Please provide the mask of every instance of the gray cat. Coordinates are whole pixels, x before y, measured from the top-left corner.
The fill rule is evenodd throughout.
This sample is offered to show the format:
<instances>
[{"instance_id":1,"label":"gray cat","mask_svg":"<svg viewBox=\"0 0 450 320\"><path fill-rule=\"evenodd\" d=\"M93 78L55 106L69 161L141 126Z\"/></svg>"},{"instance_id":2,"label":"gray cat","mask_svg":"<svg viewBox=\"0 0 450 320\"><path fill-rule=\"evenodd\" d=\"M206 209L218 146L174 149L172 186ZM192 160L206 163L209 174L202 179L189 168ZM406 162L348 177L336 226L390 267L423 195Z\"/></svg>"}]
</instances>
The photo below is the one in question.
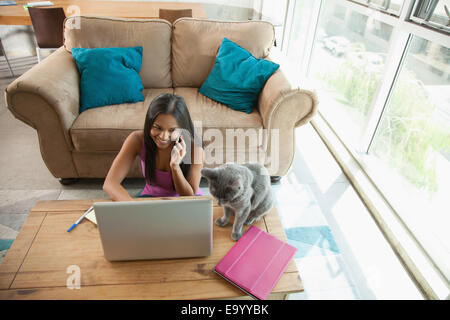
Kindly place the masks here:
<instances>
[{"instance_id":1,"label":"gray cat","mask_svg":"<svg viewBox=\"0 0 450 320\"><path fill-rule=\"evenodd\" d=\"M271 188L270 177L266 168L258 163L251 163L241 164L227 163L219 167L213 169L203 168L201 173L208 181L211 195L215 197L219 205L223 206L223 216L217 219L215 223L222 227L226 226L229 222L231 214L235 215L231 236L233 240L237 241L242 235L242 230L243 224L249 225L263 217L273 206L273 198Z\"/></svg>"}]
</instances>

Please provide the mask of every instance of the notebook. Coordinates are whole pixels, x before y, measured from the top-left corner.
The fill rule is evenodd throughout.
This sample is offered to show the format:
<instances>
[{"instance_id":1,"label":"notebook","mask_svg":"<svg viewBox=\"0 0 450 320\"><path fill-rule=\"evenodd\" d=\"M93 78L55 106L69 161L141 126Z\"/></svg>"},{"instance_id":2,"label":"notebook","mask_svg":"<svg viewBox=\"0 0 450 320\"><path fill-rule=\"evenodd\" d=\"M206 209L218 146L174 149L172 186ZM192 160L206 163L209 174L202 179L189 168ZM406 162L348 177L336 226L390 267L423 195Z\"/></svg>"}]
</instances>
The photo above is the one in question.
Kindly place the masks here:
<instances>
[{"instance_id":1,"label":"notebook","mask_svg":"<svg viewBox=\"0 0 450 320\"><path fill-rule=\"evenodd\" d=\"M254 298L264 300L268 297L286 269L288 264L295 254L297 249L291 245L278 239L255 226L251 226L247 231L236 243L225 256L216 266L214 271L220 276L227 280Z\"/></svg>"},{"instance_id":2,"label":"notebook","mask_svg":"<svg viewBox=\"0 0 450 320\"><path fill-rule=\"evenodd\" d=\"M89 220L95 224L97 225L96 214L95 216L95 211L94 209L90 211L85 217L85 218Z\"/></svg>"}]
</instances>

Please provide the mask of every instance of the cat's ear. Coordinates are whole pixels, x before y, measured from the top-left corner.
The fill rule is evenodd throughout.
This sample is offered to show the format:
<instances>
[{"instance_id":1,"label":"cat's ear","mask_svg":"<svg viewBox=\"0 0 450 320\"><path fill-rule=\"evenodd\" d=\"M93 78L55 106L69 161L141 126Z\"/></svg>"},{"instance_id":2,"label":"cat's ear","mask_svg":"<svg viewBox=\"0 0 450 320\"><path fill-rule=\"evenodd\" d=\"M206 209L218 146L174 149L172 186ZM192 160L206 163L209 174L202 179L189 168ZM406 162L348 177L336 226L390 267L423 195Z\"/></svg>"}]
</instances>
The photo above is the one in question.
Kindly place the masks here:
<instances>
[{"instance_id":1,"label":"cat's ear","mask_svg":"<svg viewBox=\"0 0 450 320\"><path fill-rule=\"evenodd\" d=\"M216 170L208 168L203 168L201 171L201 175L206 178L212 180L210 179L215 179L217 177L217 173Z\"/></svg>"}]
</instances>

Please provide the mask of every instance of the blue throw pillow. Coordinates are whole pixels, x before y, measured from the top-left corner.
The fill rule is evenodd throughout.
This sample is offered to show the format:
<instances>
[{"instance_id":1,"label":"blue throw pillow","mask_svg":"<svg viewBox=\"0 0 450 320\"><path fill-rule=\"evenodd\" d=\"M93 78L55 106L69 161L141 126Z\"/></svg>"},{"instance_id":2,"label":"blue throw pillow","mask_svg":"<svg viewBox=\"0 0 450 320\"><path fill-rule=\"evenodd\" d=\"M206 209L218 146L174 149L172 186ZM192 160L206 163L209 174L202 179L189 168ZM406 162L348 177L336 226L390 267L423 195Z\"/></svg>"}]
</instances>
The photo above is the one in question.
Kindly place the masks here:
<instances>
[{"instance_id":1,"label":"blue throw pillow","mask_svg":"<svg viewBox=\"0 0 450 320\"><path fill-rule=\"evenodd\" d=\"M96 48L92 49L82 48L71 48L72 55L76 62L81 77L80 88L81 92L80 113L88 109L108 105L144 101L144 97L142 93L143 87L139 74L142 63L142 47L133 47L125 48L118 47L116 48Z\"/></svg>"},{"instance_id":2,"label":"blue throw pillow","mask_svg":"<svg viewBox=\"0 0 450 320\"><path fill-rule=\"evenodd\" d=\"M279 67L280 65L264 59L258 59L252 56L250 52L224 37L221 45L213 68L209 75L199 90L200 93L235 110L247 113L251 113L257 101L259 94L267 80Z\"/></svg>"}]
</instances>

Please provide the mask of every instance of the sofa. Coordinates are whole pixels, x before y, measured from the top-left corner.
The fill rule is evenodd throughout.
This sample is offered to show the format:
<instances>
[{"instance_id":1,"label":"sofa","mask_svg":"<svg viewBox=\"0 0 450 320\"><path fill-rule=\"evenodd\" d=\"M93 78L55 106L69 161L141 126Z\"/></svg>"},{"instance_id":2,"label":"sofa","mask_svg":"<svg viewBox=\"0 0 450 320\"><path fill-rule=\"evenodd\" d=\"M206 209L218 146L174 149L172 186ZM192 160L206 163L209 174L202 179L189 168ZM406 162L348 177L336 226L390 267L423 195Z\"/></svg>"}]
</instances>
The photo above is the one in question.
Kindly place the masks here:
<instances>
[{"instance_id":1,"label":"sofa","mask_svg":"<svg viewBox=\"0 0 450 320\"><path fill-rule=\"evenodd\" d=\"M184 98L205 151L205 167L213 168L227 162L261 162L267 167L271 176L278 177L286 174L293 160L295 147L294 129L308 122L314 115L317 108L317 99L314 92L292 87L280 68L268 79L259 95L257 105L250 114L231 109L200 94L198 90L214 66L216 54L223 38L227 38L249 51L257 58L270 59L270 50L274 43L274 28L272 24L262 21L232 22L190 18L180 18L172 24L165 20L155 19L123 19L87 16L67 17L64 23L64 45L11 83L5 91L7 108L17 118L37 130L41 155L49 171L63 183L75 178L104 178L127 136L134 130L143 129L146 111L153 98L162 93L174 93ZM93 48L102 47L128 47L143 46L142 66L139 75L143 84L145 101L93 108L79 114L80 98L80 76L70 50L75 47ZM142 177L140 161L136 159L127 177Z\"/></svg>"}]
</instances>

